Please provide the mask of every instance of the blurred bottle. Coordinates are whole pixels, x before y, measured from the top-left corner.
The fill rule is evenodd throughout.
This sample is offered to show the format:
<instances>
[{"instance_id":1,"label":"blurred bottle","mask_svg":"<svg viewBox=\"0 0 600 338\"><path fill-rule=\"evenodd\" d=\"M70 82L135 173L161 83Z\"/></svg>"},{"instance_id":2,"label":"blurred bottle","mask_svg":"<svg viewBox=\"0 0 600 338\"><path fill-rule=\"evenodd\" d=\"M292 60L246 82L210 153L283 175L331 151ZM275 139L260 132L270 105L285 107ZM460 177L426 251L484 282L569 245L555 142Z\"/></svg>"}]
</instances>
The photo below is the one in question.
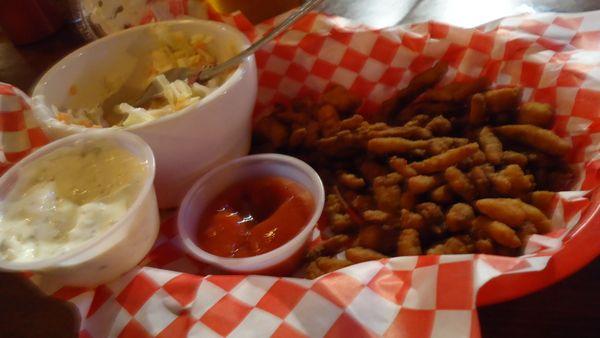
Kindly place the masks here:
<instances>
[{"instance_id":1,"label":"blurred bottle","mask_svg":"<svg viewBox=\"0 0 600 338\"><path fill-rule=\"evenodd\" d=\"M264 20L275 16L296 7L300 6L303 2L303 0L207 0L215 9L221 13L230 13L239 10L253 23L258 23Z\"/></svg>"},{"instance_id":2,"label":"blurred bottle","mask_svg":"<svg viewBox=\"0 0 600 338\"><path fill-rule=\"evenodd\" d=\"M35 42L57 31L62 25L65 18L64 11L59 0L0 0L0 26L9 38L14 44L19 45Z\"/></svg>"}]
</instances>

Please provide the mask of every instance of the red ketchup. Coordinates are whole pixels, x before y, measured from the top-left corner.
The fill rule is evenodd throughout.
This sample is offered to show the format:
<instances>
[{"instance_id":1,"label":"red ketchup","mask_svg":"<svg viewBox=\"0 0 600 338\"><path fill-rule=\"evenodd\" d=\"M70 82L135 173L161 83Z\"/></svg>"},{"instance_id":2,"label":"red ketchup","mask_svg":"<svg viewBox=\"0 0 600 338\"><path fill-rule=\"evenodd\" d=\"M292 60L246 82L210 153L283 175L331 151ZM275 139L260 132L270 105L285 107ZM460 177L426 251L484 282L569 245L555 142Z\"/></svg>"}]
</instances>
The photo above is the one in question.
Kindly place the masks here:
<instances>
[{"instance_id":1,"label":"red ketchup","mask_svg":"<svg viewBox=\"0 0 600 338\"><path fill-rule=\"evenodd\" d=\"M283 177L261 177L238 182L221 193L209 204L199 222L198 245L204 250L217 256L238 258L254 256L269 252L283 245L295 237L307 224L312 216L314 208L314 202L310 193L298 183Z\"/></svg>"}]
</instances>

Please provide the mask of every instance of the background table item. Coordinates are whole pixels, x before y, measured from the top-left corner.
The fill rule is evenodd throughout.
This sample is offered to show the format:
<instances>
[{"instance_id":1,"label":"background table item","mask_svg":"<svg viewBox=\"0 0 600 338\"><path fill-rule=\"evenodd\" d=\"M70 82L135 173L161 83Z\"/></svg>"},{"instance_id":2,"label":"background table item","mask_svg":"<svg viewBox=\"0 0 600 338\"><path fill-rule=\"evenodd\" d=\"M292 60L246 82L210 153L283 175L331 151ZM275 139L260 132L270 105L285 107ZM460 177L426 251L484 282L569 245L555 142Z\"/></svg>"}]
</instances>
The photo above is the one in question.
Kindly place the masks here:
<instances>
[{"instance_id":1,"label":"background table item","mask_svg":"<svg viewBox=\"0 0 600 338\"><path fill-rule=\"evenodd\" d=\"M64 5L55 0L20 0L18 1L0 1L0 26L15 44L25 44L37 41L57 31L63 24L65 18Z\"/></svg>"},{"instance_id":2,"label":"background table item","mask_svg":"<svg viewBox=\"0 0 600 338\"><path fill-rule=\"evenodd\" d=\"M596 290L600 279L600 259L596 261L566 280L540 292L506 303L485 307L479 311L481 330L483 337L595 337L600 330L600 293ZM573 12L600 9L600 2L593 0L514 0L492 1L468 0L330 0L323 6L326 12L347 17L371 26L383 27L400 23L418 22L432 19L464 26L473 26L508 15L540 11ZM8 274L0 274L0 337L76 337L77 319L69 304L59 302L45 297L19 277ZM63 56L84 43L76 32L66 27L50 38L26 47L15 48L6 37L0 33L0 81L12 83L27 91L44 70Z\"/></svg>"}]
</instances>

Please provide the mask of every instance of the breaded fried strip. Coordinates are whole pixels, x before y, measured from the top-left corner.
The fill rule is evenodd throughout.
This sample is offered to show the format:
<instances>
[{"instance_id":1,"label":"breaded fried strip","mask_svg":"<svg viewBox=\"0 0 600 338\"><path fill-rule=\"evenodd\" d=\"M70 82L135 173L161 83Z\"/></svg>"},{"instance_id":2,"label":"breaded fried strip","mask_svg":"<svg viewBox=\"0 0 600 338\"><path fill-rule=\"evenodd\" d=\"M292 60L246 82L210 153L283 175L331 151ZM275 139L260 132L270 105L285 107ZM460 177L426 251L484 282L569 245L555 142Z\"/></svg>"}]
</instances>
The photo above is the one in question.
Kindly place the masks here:
<instances>
[{"instance_id":1,"label":"breaded fried strip","mask_svg":"<svg viewBox=\"0 0 600 338\"><path fill-rule=\"evenodd\" d=\"M341 129L348 129L352 130L358 128L364 121L364 117L359 114L355 114L350 117L340 121L340 125Z\"/></svg>"},{"instance_id":2,"label":"breaded fried strip","mask_svg":"<svg viewBox=\"0 0 600 338\"><path fill-rule=\"evenodd\" d=\"M466 229L470 226L471 222L475 217L473 209L470 205L463 203L456 203L449 209L445 217L445 221L447 226L450 231L455 232L461 231Z\"/></svg>"},{"instance_id":3,"label":"breaded fried strip","mask_svg":"<svg viewBox=\"0 0 600 338\"><path fill-rule=\"evenodd\" d=\"M319 257L312 263L316 264L316 273L308 273L309 278L313 279L323 274L331 272L348 266L353 264L351 261L334 258L328 257ZM317 272L320 271L320 274Z\"/></svg>"},{"instance_id":4,"label":"breaded fried strip","mask_svg":"<svg viewBox=\"0 0 600 338\"><path fill-rule=\"evenodd\" d=\"M528 222L526 222L517 232L517 234L521 241L523 245L525 245L531 235L536 234L538 233L537 228L532 223Z\"/></svg>"},{"instance_id":5,"label":"breaded fried strip","mask_svg":"<svg viewBox=\"0 0 600 338\"><path fill-rule=\"evenodd\" d=\"M469 248L465 244L465 243L455 236L456 237L451 237L446 240L443 244L438 244L430 248L427 252L428 255L432 255L455 254L464 254L469 253Z\"/></svg>"},{"instance_id":6,"label":"breaded fried strip","mask_svg":"<svg viewBox=\"0 0 600 338\"><path fill-rule=\"evenodd\" d=\"M379 210L392 212L398 208L400 203L400 199L402 191L398 183L402 180L402 176L397 173L391 173L387 175L376 177L373 182L373 193Z\"/></svg>"},{"instance_id":7,"label":"breaded fried strip","mask_svg":"<svg viewBox=\"0 0 600 338\"><path fill-rule=\"evenodd\" d=\"M477 166L472 168L467 175L472 183L474 185L479 196L484 196L488 194L490 189L490 182L488 176L490 172L493 172L493 167L488 164L488 165Z\"/></svg>"},{"instance_id":8,"label":"breaded fried strip","mask_svg":"<svg viewBox=\"0 0 600 338\"><path fill-rule=\"evenodd\" d=\"M470 124L477 126L482 124L486 122L488 118L486 112L486 106L485 95L479 93L472 96L469 111L469 115L468 119Z\"/></svg>"},{"instance_id":9,"label":"breaded fried strip","mask_svg":"<svg viewBox=\"0 0 600 338\"><path fill-rule=\"evenodd\" d=\"M344 87L340 85L334 85L325 91L321 97L322 102L328 104L332 105L338 112L345 113L352 112L362 104L362 100L350 92Z\"/></svg>"},{"instance_id":10,"label":"breaded fried strip","mask_svg":"<svg viewBox=\"0 0 600 338\"><path fill-rule=\"evenodd\" d=\"M505 164L516 164L523 168L528 164L528 159L526 155L513 151L504 151L502 155L502 162Z\"/></svg>"},{"instance_id":11,"label":"breaded fried strip","mask_svg":"<svg viewBox=\"0 0 600 338\"><path fill-rule=\"evenodd\" d=\"M340 173L338 176L338 181L343 185L348 188L353 189L360 189L364 187L366 183L364 179L356 176L356 175L349 173Z\"/></svg>"},{"instance_id":12,"label":"breaded fried strip","mask_svg":"<svg viewBox=\"0 0 600 338\"><path fill-rule=\"evenodd\" d=\"M254 128L254 134L259 135L270 142L276 149L285 145L288 139L289 135L289 130L284 124L280 122L271 115L265 117L258 121Z\"/></svg>"},{"instance_id":13,"label":"breaded fried strip","mask_svg":"<svg viewBox=\"0 0 600 338\"><path fill-rule=\"evenodd\" d=\"M421 175L417 175L409 178L407 182L407 187L409 191L415 194L420 194L428 191L434 188L439 185L439 181L436 177L432 176Z\"/></svg>"},{"instance_id":14,"label":"breaded fried strip","mask_svg":"<svg viewBox=\"0 0 600 338\"><path fill-rule=\"evenodd\" d=\"M549 104L537 102L527 102L520 106L517 118L517 122L520 124L529 124L538 126L543 128L547 128L551 125L554 114L552 108Z\"/></svg>"},{"instance_id":15,"label":"breaded fried strip","mask_svg":"<svg viewBox=\"0 0 600 338\"><path fill-rule=\"evenodd\" d=\"M408 178L417 175L417 172L407 163L406 159L393 156L389 161L390 166L397 172L401 174L403 177Z\"/></svg>"},{"instance_id":16,"label":"breaded fried strip","mask_svg":"<svg viewBox=\"0 0 600 338\"><path fill-rule=\"evenodd\" d=\"M509 87L505 88L496 89L485 92L486 109L493 114L514 111L517 107L521 98L522 88L518 87Z\"/></svg>"},{"instance_id":17,"label":"breaded fried strip","mask_svg":"<svg viewBox=\"0 0 600 338\"><path fill-rule=\"evenodd\" d=\"M552 226L551 222L548 218L542 211L535 207L529 204L520 201L522 207L526 214L527 220L533 223L537 229L538 233L543 234L550 232L552 230Z\"/></svg>"},{"instance_id":18,"label":"breaded fried strip","mask_svg":"<svg viewBox=\"0 0 600 338\"><path fill-rule=\"evenodd\" d=\"M377 260L388 257L378 252L373 250L360 247L354 247L348 249L345 251L346 259L354 263L360 263L368 261Z\"/></svg>"},{"instance_id":19,"label":"breaded fried strip","mask_svg":"<svg viewBox=\"0 0 600 338\"><path fill-rule=\"evenodd\" d=\"M375 138L396 137L400 137L410 139L428 139L432 137L432 132L428 129L422 127L416 126L402 126L398 127L393 127L380 130L369 131L366 136L370 139Z\"/></svg>"},{"instance_id":20,"label":"breaded fried strip","mask_svg":"<svg viewBox=\"0 0 600 338\"><path fill-rule=\"evenodd\" d=\"M368 141L367 147L368 151L379 155L388 154L405 153L415 149L421 149L425 148L429 143L425 140L410 140L399 137L388 137L386 138L374 138Z\"/></svg>"},{"instance_id":21,"label":"breaded fried strip","mask_svg":"<svg viewBox=\"0 0 600 338\"><path fill-rule=\"evenodd\" d=\"M567 154L571 149L571 145L566 141L562 139L553 132L533 125L503 125L505 126L496 127L494 130L504 137L526 145L550 155L563 156Z\"/></svg>"},{"instance_id":22,"label":"breaded fried strip","mask_svg":"<svg viewBox=\"0 0 600 338\"><path fill-rule=\"evenodd\" d=\"M442 137L437 137L429 140L429 144L427 150L430 155L437 155L445 152L450 149L458 147L463 146L469 143L469 140L466 138Z\"/></svg>"},{"instance_id":23,"label":"breaded fried strip","mask_svg":"<svg viewBox=\"0 0 600 338\"><path fill-rule=\"evenodd\" d=\"M413 229L404 229L400 234L397 243L397 256L406 256L421 255L422 251L418 231Z\"/></svg>"},{"instance_id":24,"label":"breaded fried strip","mask_svg":"<svg viewBox=\"0 0 600 338\"><path fill-rule=\"evenodd\" d=\"M439 204L444 204L449 203L453 200L453 195L450 187L446 184L434 189L430 194L431 199L435 202Z\"/></svg>"},{"instance_id":25,"label":"breaded fried strip","mask_svg":"<svg viewBox=\"0 0 600 338\"><path fill-rule=\"evenodd\" d=\"M289 143L290 147L297 147L304 143L305 140L308 133L306 128L302 127L303 128L298 128L294 130L291 134L289 139Z\"/></svg>"},{"instance_id":26,"label":"breaded fried strip","mask_svg":"<svg viewBox=\"0 0 600 338\"><path fill-rule=\"evenodd\" d=\"M501 222L493 220L487 217L483 216L479 216L473 220L473 226L477 228L483 229L494 241L504 246L511 248L517 248L521 246L521 242L515 231L507 225Z\"/></svg>"},{"instance_id":27,"label":"breaded fried strip","mask_svg":"<svg viewBox=\"0 0 600 338\"><path fill-rule=\"evenodd\" d=\"M539 233L543 234L551 231L552 226L550 221L542 211L537 208L518 199L496 198L491 198L476 201L476 205L479 211L489 216L489 217L514 226L521 226L527 221L533 223L536 227Z\"/></svg>"},{"instance_id":28,"label":"breaded fried strip","mask_svg":"<svg viewBox=\"0 0 600 338\"><path fill-rule=\"evenodd\" d=\"M502 154L503 149L502 144L498 138L494 134L490 128L486 126L482 128L479 134L478 142L485 155L487 160L491 163L495 165L499 164L501 162L503 153Z\"/></svg>"},{"instance_id":29,"label":"breaded fried strip","mask_svg":"<svg viewBox=\"0 0 600 338\"><path fill-rule=\"evenodd\" d=\"M418 230L423 228L425 221L422 215L408 211L407 209L401 209L401 215L399 220L399 224L401 228L406 229L413 229Z\"/></svg>"},{"instance_id":30,"label":"breaded fried strip","mask_svg":"<svg viewBox=\"0 0 600 338\"><path fill-rule=\"evenodd\" d=\"M428 89L436 85L443 77L446 74L448 67L445 62L439 62L431 68L415 76L409 83L407 87L399 91L391 98L385 101L382 106L383 118L385 119L392 116Z\"/></svg>"},{"instance_id":31,"label":"breaded fried strip","mask_svg":"<svg viewBox=\"0 0 600 338\"><path fill-rule=\"evenodd\" d=\"M425 130L426 129L430 130L433 134L438 136L442 135L446 135L450 132L452 128L452 124L449 120L442 116L437 116L430 120L425 126Z\"/></svg>"},{"instance_id":32,"label":"breaded fried strip","mask_svg":"<svg viewBox=\"0 0 600 338\"><path fill-rule=\"evenodd\" d=\"M323 136L327 137L336 134L340 129L340 119L338 113L335 108L331 105L328 104L323 106L318 110L316 114L318 122L320 126Z\"/></svg>"},{"instance_id":33,"label":"breaded fried strip","mask_svg":"<svg viewBox=\"0 0 600 338\"><path fill-rule=\"evenodd\" d=\"M382 223L386 221L390 218L390 214L386 212L379 210L365 210L362 215L363 215L364 220L368 222L378 223Z\"/></svg>"},{"instance_id":34,"label":"breaded fried strip","mask_svg":"<svg viewBox=\"0 0 600 338\"><path fill-rule=\"evenodd\" d=\"M475 204L478 210L492 219L494 219L513 227L522 225L526 219L526 215L519 202L517 199L505 198L487 198L478 200Z\"/></svg>"},{"instance_id":35,"label":"breaded fried strip","mask_svg":"<svg viewBox=\"0 0 600 338\"><path fill-rule=\"evenodd\" d=\"M477 253L488 254L493 254L494 252L494 246L490 239L480 239L475 242L475 248Z\"/></svg>"},{"instance_id":36,"label":"breaded fried strip","mask_svg":"<svg viewBox=\"0 0 600 338\"><path fill-rule=\"evenodd\" d=\"M450 167L445 170L444 175L449 187L457 194L465 199L465 200L470 201L475 198L475 188L466 175L456 167Z\"/></svg>"},{"instance_id":37,"label":"breaded fried strip","mask_svg":"<svg viewBox=\"0 0 600 338\"><path fill-rule=\"evenodd\" d=\"M534 177L531 175L526 175L521 168L521 167L515 164L510 164L502 170L500 172L489 175L490 180L492 183L494 188L498 193L515 197L519 197L525 193L529 192L534 186Z\"/></svg>"},{"instance_id":38,"label":"breaded fried strip","mask_svg":"<svg viewBox=\"0 0 600 338\"><path fill-rule=\"evenodd\" d=\"M423 94L420 100L427 101L436 101L447 102L451 101L456 102L461 102L466 100L473 95L484 90L487 85L487 80L484 78L478 78L474 80L466 82L453 82L440 88L430 90Z\"/></svg>"},{"instance_id":39,"label":"breaded fried strip","mask_svg":"<svg viewBox=\"0 0 600 338\"><path fill-rule=\"evenodd\" d=\"M336 235L314 246L307 254L307 260L313 260L322 256L327 256L334 255L340 252L345 248L349 246L350 242L350 238L346 235Z\"/></svg>"},{"instance_id":40,"label":"breaded fried strip","mask_svg":"<svg viewBox=\"0 0 600 338\"><path fill-rule=\"evenodd\" d=\"M475 153L479 148L478 143L471 143L457 148L451 149L446 152L431 157L420 162L411 163L411 167L415 169L418 173L425 174L430 174L442 171L451 166L456 164Z\"/></svg>"},{"instance_id":41,"label":"breaded fried strip","mask_svg":"<svg viewBox=\"0 0 600 338\"><path fill-rule=\"evenodd\" d=\"M530 196L531 200L531 205L532 205L544 212L545 215L549 216L554 202L554 198L556 197L556 193L549 191L533 191Z\"/></svg>"}]
</instances>

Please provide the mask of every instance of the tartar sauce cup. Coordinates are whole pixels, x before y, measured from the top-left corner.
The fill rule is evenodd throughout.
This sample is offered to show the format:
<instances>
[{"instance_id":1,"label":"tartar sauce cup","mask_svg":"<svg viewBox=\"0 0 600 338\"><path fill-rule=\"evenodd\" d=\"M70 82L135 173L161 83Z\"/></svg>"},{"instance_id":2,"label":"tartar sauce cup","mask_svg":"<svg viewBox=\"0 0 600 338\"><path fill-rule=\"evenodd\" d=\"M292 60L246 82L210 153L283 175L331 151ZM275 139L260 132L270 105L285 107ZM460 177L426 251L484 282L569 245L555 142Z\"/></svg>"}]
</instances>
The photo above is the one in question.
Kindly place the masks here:
<instances>
[{"instance_id":1,"label":"tartar sauce cup","mask_svg":"<svg viewBox=\"0 0 600 338\"><path fill-rule=\"evenodd\" d=\"M233 160L213 169L198 180L187 193L181 205L178 215L178 231L184 247L188 254L198 260L229 272L247 274L279 274L292 272L300 262L315 227L322 213L325 196L323 185L319 176L309 165L298 159L289 156L277 154L260 154L248 156ZM313 199L314 207L308 221L298 234L285 244L271 251L254 256L238 258L224 257L212 254L199 247L196 241L202 217L210 203L221 193L234 184L253 178L265 177L266 176L276 176L289 179L299 184L309 192Z\"/></svg>"},{"instance_id":2,"label":"tartar sauce cup","mask_svg":"<svg viewBox=\"0 0 600 338\"><path fill-rule=\"evenodd\" d=\"M139 137L129 132L113 130L99 130L77 134L58 140L38 149L10 168L0 179L0 202L4 200L19 179L20 171L33 163L41 157L57 149L83 142L90 142L108 140L123 148L142 161L146 167L146 175L130 206L120 219L104 232L61 254L52 257L20 262L0 259L0 270L35 273L40 284L90 287L108 282L135 267L150 250L158 234L160 222L155 192L153 186L155 171L154 156L149 146Z\"/></svg>"}]
</instances>

